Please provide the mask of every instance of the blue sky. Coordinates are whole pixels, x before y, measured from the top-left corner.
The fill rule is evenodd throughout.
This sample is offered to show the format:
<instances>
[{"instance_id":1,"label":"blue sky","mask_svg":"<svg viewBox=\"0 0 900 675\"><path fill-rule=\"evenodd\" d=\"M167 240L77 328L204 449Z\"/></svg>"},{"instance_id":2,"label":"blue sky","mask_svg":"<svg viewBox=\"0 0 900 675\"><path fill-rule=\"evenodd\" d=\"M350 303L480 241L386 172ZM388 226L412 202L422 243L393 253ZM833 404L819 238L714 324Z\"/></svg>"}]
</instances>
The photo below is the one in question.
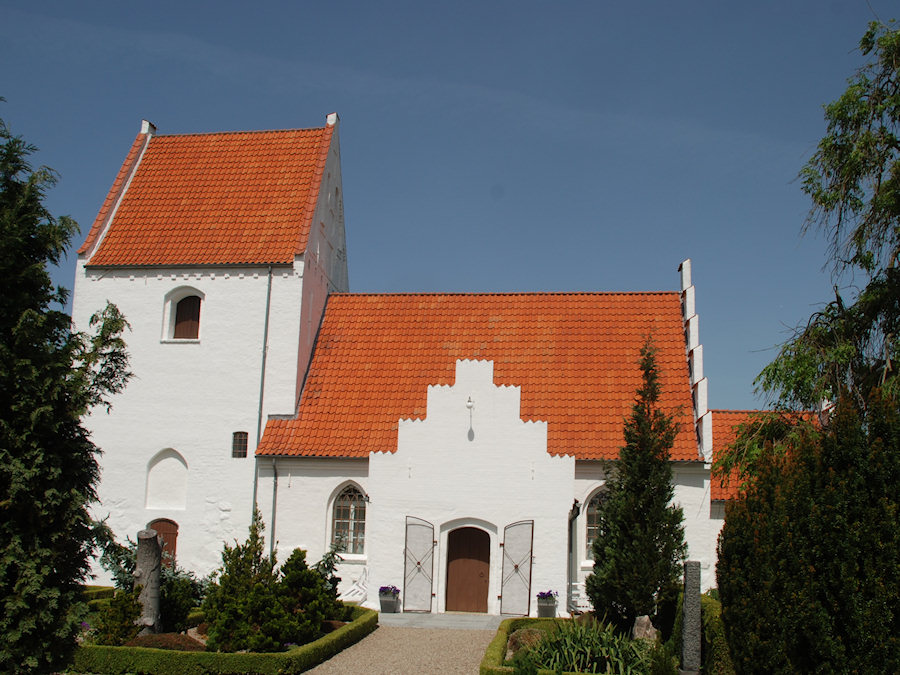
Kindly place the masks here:
<instances>
[{"instance_id":1,"label":"blue sky","mask_svg":"<svg viewBox=\"0 0 900 675\"><path fill-rule=\"evenodd\" d=\"M711 408L757 408L752 381L793 328L833 295L821 236L799 236L809 204L795 178L824 132L822 105L838 96L862 58L855 47L869 20L900 17L897 4L880 0L768 2L421 2L153 2L0 2L0 115L15 132L41 148L34 161L57 169L61 180L48 199L50 209L89 227L144 117L157 124L160 134L322 126L327 112L339 112L351 291L642 291L678 289L678 263L692 259ZM74 273L74 253L54 276L71 289Z\"/></svg>"}]
</instances>

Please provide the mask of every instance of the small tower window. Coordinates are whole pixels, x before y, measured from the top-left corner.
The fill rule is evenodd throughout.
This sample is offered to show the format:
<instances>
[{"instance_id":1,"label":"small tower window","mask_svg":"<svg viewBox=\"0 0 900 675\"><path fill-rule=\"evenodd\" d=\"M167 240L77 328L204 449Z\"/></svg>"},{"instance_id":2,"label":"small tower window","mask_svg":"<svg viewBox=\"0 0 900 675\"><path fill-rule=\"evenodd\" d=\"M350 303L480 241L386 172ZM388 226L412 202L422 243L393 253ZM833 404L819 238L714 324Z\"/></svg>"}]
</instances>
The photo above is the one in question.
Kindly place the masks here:
<instances>
[{"instance_id":1,"label":"small tower window","mask_svg":"<svg viewBox=\"0 0 900 675\"><path fill-rule=\"evenodd\" d=\"M179 301L176 306L173 339L197 339L199 336L199 324L201 300L199 296L192 295L184 298Z\"/></svg>"},{"instance_id":2,"label":"small tower window","mask_svg":"<svg viewBox=\"0 0 900 675\"><path fill-rule=\"evenodd\" d=\"M232 450L232 458L244 458L247 456L248 442L248 432L238 431L233 433Z\"/></svg>"}]
</instances>

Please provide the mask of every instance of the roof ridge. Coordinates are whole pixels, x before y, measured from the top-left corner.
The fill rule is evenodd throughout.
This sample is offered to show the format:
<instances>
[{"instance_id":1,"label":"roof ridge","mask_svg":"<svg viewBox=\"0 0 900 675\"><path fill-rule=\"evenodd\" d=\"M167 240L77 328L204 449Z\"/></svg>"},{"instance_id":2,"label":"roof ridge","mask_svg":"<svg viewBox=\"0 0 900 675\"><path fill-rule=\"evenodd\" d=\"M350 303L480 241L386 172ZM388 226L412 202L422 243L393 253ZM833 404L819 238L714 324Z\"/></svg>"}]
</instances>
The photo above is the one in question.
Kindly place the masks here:
<instances>
[{"instance_id":1,"label":"roof ridge","mask_svg":"<svg viewBox=\"0 0 900 675\"><path fill-rule=\"evenodd\" d=\"M168 133L164 134L158 133L153 134L153 139L170 138L201 137L232 135L240 135L271 134L295 132L306 132L322 131L330 127L327 125L319 127L287 128L277 129L237 130L225 131L203 132Z\"/></svg>"},{"instance_id":2,"label":"roof ridge","mask_svg":"<svg viewBox=\"0 0 900 675\"><path fill-rule=\"evenodd\" d=\"M433 292L429 291L419 292L333 292L329 295L343 297L474 297L479 296L483 297L498 296L616 296L659 295L680 295L679 291L672 290L668 291L536 291L518 291L496 292L487 291L471 292Z\"/></svg>"}]
</instances>

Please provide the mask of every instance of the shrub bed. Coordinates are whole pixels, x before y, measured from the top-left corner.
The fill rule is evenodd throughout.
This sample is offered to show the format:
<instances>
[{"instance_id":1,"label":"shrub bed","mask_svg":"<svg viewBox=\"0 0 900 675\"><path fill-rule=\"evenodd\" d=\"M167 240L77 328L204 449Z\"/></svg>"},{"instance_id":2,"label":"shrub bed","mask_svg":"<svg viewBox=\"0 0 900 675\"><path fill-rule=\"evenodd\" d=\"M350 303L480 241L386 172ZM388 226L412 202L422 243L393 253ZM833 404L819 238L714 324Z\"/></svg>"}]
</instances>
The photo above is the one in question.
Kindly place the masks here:
<instances>
[{"instance_id":1,"label":"shrub bed","mask_svg":"<svg viewBox=\"0 0 900 675\"><path fill-rule=\"evenodd\" d=\"M358 641L374 630L377 625L378 614L373 610L355 607L351 611L351 622L318 640L285 652L271 653L242 653L184 652L142 647L81 646L76 652L73 667L74 671L110 675L132 673L139 675L193 675L210 674L221 675L251 673L267 675L299 673L311 668Z\"/></svg>"}]
</instances>

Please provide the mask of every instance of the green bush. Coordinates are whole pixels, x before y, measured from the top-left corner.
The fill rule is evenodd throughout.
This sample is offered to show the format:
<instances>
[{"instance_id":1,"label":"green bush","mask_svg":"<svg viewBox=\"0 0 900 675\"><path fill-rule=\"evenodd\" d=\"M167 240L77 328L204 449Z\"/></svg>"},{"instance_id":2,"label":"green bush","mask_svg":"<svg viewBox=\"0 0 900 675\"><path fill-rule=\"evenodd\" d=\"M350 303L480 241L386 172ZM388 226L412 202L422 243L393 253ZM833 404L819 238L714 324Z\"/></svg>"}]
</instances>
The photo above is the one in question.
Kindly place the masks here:
<instances>
[{"instance_id":1,"label":"green bush","mask_svg":"<svg viewBox=\"0 0 900 675\"><path fill-rule=\"evenodd\" d=\"M91 627L93 632L93 639L97 644L114 646L123 644L137 635L140 629L136 622L141 613L141 606L138 599L140 592L140 585L132 591L118 591L114 597L108 601L108 608L96 614L96 624Z\"/></svg>"},{"instance_id":2,"label":"green bush","mask_svg":"<svg viewBox=\"0 0 900 675\"><path fill-rule=\"evenodd\" d=\"M264 555L263 525L257 512L250 526L248 538L244 544L225 545L222 556L223 562L217 581L212 585L203 607L209 625L208 649L231 652L242 650L261 652L283 651L289 646L310 642L323 634L323 622L327 619L344 619L344 606L336 600L336 578L328 564L321 564L315 569L310 569L306 562L306 552L296 548L280 569L275 569L275 557Z\"/></svg>"},{"instance_id":3,"label":"green bush","mask_svg":"<svg viewBox=\"0 0 900 675\"><path fill-rule=\"evenodd\" d=\"M161 625L160 632L182 632L189 627L188 617L191 611L198 606L202 599L203 593L203 587L192 572L188 572L175 567L162 566L160 585L160 609Z\"/></svg>"},{"instance_id":4,"label":"green bush","mask_svg":"<svg viewBox=\"0 0 900 675\"><path fill-rule=\"evenodd\" d=\"M378 612L362 608L352 608L352 622L313 642L281 653L237 653L183 652L140 647L117 647L86 645L76 650L73 671L101 675L235 675L249 673L259 673L263 675L288 675L308 670L362 639L377 627Z\"/></svg>"},{"instance_id":5,"label":"green bush","mask_svg":"<svg viewBox=\"0 0 900 675\"><path fill-rule=\"evenodd\" d=\"M768 452L759 460L757 475L741 498L728 506L719 544L718 581L725 632L734 666L740 673L835 672L900 672L900 419L896 402L874 397L864 412L843 397L828 427L820 432L807 430L782 453Z\"/></svg>"}]
</instances>

